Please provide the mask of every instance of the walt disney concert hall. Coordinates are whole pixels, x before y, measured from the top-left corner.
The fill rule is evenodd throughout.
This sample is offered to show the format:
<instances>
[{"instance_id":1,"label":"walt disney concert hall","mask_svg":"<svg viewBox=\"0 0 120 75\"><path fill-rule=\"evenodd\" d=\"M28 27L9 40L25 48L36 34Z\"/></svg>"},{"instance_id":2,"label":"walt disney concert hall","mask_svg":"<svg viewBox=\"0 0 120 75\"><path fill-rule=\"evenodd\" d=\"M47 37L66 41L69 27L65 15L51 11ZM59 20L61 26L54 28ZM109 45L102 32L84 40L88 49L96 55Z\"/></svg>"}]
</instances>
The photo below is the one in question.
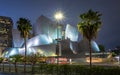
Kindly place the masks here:
<instances>
[{"instance_id":1,"label":"walt disney concert hall","mask_svg":"<svg viewBox=\"0 0 120 75\"><path fill-rule=\"evenodd\" d=\"M48 57L53 57L58 55L62 57L72 58L85 57L85 53L88 52L89 52L88 43L89 42L85 39L81 37L83 36L78 32L77 27L71 26L73 25L68 24L65 26L61 24L59 24L42 15L36 20L36 22L33 26L32 34L31 35L27 40L27 54L35 53L39 53ZM20 37L20 33L17 29L13 29L12 32L13 42L13 46L15 47L10 48L6 51L5 51L3 55L4 57L8 57L15 54L20 54L24 55L25 48L24 47L24 42L23 38ZM98 52L99 50L98 46L95 41L93 41L91 42L92 46L92 51L94 52Z\"/></svg>"}]
</instances>

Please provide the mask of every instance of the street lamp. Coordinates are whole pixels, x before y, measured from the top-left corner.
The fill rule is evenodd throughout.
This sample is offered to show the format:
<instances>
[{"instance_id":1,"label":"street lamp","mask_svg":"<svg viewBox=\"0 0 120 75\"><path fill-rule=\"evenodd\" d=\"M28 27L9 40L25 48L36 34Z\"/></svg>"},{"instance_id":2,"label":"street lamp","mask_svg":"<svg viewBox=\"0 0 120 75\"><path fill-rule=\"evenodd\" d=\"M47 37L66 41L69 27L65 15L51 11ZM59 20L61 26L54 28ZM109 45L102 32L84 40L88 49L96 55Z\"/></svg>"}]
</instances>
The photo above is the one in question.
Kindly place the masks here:
<instances>
[{"instance_id":1,"label":"street lamp","mask_svg":"<svg viewBox=\"0 0 120 75\"><path fill-rule=\"evenodd\" d=\"M57 21L57 22L61 21L64 17L63 13L60 11L59 11L55 13L54 17Z\"/></svg>"},{"instance_id":2,"label":"street lamp","mask_svg":"<svg viewBox=\"0 0 120 75\"><path fill-rule=\"evenodd\" d=\"M59 11L55 13L54 18L56 19L57 23L57 33L56 42L57 40L56 49L57 61L57 65L59 61L59 56L61 56L61 47L60 40L61 42L60 32L60 28L61 28L59 24L59 23L64 17L62 12L60 11ZM62 31L62 30L61 29L61 31Z\"/></svg>"}]
</instances>

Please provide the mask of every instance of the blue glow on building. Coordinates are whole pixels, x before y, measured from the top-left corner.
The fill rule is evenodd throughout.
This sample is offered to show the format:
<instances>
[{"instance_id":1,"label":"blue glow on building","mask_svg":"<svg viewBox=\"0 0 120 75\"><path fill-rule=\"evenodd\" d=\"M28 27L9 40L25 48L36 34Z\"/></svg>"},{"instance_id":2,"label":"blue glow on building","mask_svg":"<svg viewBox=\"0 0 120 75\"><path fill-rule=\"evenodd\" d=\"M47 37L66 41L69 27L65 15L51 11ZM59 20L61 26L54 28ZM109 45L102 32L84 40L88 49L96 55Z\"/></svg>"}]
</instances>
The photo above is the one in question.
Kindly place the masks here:
<instances>
[{"instance_id":1,"label":"blue glow on building","mask_svg":"<svg viewBox=\"0 0 120 75\"><path fill-rule=\"evenodd\" d=\"M36 36L34 36L30 39L27 40L27 54L35 53L39 52L41 54L48 56L56 56L56 43L53 41L56 41L57 38L61 38L62 42L63 41L69 39L70 41L71 42L67 42L68 44L66 47L66 43L62 43L65 44L61 46L62 51L68 49L69 49L75 54L77 54L79 49L78 44L78 37L79 33L77 29L78 28L76 28L69 24L67 24L65 30L63 28L63 26L61 25L56 25L56 23L53 23L55 22L48 20L50 19L46 19L46 17L42 16L37 19L36 23L33 28L34 28L33 33ZM8 49L8 51L3 54L5 55L3 56L8 57L15 54L20 54L24 55L25 50L24 46L24 42L23 38L20 37L20 33L16 30L17 29L13 30L13 40L14 38L13 42L15 43L13 43L15 48L12 48ZM98 51L99 51L99 49L95 41L93 41L91 42L93 50ZM63 34L65 35L62 35L62 32L64 30L64 32ZM66 37L63 40L62 39L62 37Z\"/></svg>"},{"instance_id":2,"label":"blue glow on building","mask_svg":"<svg viewBox=\"0 0 120 75\"><path fill-rule=\"evenodd\" d=\"M98 53L100 51L98 46L96 42L94 41L91 42L91 43L93 50L97 51Z\"/></svg>"},{"instance_id":3,"label":"blue glow on building","mask_svg":"<svg viewBox=\"0 0 120 75\"><path fill-rule=\"evenodd\" d=\"M78 41L78 32L77 28L74 27L69 24L67 24L65 32L65 38L67 39L68 38L72 41Z\"/></svg>"}]
</instances>

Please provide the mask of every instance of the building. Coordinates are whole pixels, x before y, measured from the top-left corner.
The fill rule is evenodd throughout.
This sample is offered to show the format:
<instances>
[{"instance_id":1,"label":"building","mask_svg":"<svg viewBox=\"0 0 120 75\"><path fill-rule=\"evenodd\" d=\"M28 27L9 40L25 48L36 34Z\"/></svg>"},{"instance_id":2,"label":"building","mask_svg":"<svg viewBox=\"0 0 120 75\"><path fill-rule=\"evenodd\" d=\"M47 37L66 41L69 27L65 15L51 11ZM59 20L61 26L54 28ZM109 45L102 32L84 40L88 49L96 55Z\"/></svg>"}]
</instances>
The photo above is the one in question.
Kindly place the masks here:
<instances>
[{"instance_id":1,"label":"building","mask_svg":"<svg viewBox=\"0 0 120 75\"><path fill-rule=\"evenodd\" d=\"M57 24L57 23L42 15L36 20L35 26L34 24L33 28L33 32L34 36L40 35L44 35L48 37L52 43L53 41L54 43L55 39L60 38L62 38L63 25L59 24Z\"/></svg>"},{"instance_id":2,"label":"building","mask_svg":"<svg viewBox=\"0 0 120 75\"><path fill-rule=\"evenodd\" d=\"M76 27L71 26L73 25L67 24L64 30L63 26L64 28L64 26L60 24L55 23L57 22L52 21L46 17L42 15L42 16L39 17L36 22L33 28L33 32L34 36L31 38L27 40L27 54L35 53L39 52L39 53L49 57L53 56L57 56L58 50L59 49L59 52L61 57L74 58L76 58L85 57L85 53L88 52L89 52L88 41L84 39L80 39L80 41L78 41L79 35L78 37L79 33ZM14 48L10 48L7 53L9 54L5 54L9 56L16 54L23 54L24 56L24 42L20 36L19 32L16 30L12 30L15 31L13 35L14 41L13 39L14 44ZM92 48L93 52L98 52L99 50L99 49L95 41L92 41L91 44L92 44ZM60 38L58 39L60 39L59 43L59 47L58 49L57 44L56 39Z\"/></svg>"},{"instance_id":3,"label":"building","mask_svg":"<svg viewBox=\"0 0 120 75\"><path fill-rule=\"evenodd\" d=\"M1 53L7 48L13 47L12 46L12 32L13 22L11 18L10 17L0 16L0 55L1 57Z\"/></svg>"},{"instance_id":4,"label":"building","mask_svg":"<svg viewBox=\"0 0 120 75\"><path fill-rule=\"evenodd\" d=\"M24 43L24 39L21 37L20 33L21 32L16 29L12 29L12 33L13 41L13 47L22 47Z\"/></svg>"}]
</instances>

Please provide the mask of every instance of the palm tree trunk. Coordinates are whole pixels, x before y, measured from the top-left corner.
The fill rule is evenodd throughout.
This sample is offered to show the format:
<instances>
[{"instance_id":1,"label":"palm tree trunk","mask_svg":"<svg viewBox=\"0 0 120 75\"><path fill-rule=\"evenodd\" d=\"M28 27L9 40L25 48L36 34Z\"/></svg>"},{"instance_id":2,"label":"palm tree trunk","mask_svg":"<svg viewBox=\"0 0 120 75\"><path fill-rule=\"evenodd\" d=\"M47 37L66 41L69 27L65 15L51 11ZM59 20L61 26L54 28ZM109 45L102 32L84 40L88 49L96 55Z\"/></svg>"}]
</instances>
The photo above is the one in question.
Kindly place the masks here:
<instances>
[{"instance_id":1,"label":"palm tree trunk","mask_svg":"<svg viewBox=\"0 0 120 75\"><path fill-rule=\"evenodd\" d=\"M15 71L17 74L17 62L15 62Z\"/></svg>"},{"instance_id":2,"label":"palm tree trunk","mask_svg":"<svg viewBox=\"0 0 120 75\"><path fill-rule=\"evenodd\" d=\"M90 53L89 58L90 56L90 69L92 66L92 51L91 44L91 40L89 40L89 47Z\"/></svg>"},{"instance_id":3,"label":"palm tree trunk","mask_svg":"<svg viewBox=\"0 0 120 75\"><path fill-rule=\"evenodd\" d=\"M26 38L24 38L25 46L25 55L24 66L24 74L26 71L26 59L27 49Z\"/></svg>"},{"instance_id":4,"label":"palm tree trunk","mask_svg":"<svg viewBox=\"0 0 120 75\"><path fill-rule=\"evenodd\" d=\"M11 72L11 64L9 60L9 72Z\"/></svg>"},{"instance_id":5,"label":"palm tree trunk","mask_svg":"<svg viewBox=\"0 0 120 75\"><path fill-rule=\"evenodd\" d=\"M32 63L32 75L34 72L34 63Z\"/></svg>"},{"instance_id":6,"label":"palm tree trunk","mask_svg":"<svg viewBox=\"0 0 120 75\"><path fill-rule=\"evenodd\" d=\"M4 71L4 61L3 63L3 73Z\"/></svg>"},{"instance_id":7,"label":"palm tree trunk","mask_svg":"<svg viewBox=\"0 0 120 75\"><path fill-rule=\"evenodd\" d=\"M0 62L0 72L1 70L1 63L3 62Z\"/></svg>"}]
</instances>

